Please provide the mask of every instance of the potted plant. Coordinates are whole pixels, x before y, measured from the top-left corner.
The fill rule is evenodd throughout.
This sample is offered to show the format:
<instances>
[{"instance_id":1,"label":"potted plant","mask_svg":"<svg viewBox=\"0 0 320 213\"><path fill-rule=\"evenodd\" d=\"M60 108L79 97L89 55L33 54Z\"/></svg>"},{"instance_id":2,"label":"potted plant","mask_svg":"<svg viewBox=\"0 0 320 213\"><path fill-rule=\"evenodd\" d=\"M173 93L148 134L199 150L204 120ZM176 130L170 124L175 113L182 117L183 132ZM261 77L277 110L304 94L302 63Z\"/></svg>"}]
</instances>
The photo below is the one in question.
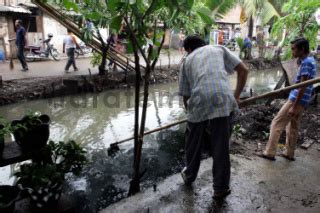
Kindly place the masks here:
<instances>
[{"instance_id":1,"label":"potted plant","mask_svg":"<svg viewBox=\"0 0 320 213\"><path fill-rule=\"evenodd\" d=\"M38 209L46 209L55 207L60 197L62 191L62 187L65 180L65 174L68 173L79 174L83 166L87 161L85 155L86 151L74 141L71 140L66 143L62 142L57 143L50 141L48 145L40 150L40 155L42 155L44 160L33 161L32 163L24 164L20 166L20 170L14 174L17 178L17 184L24 190L26 190L31 200L33 208ZM46 160L46 156L51 156L51 161Z\"/></svg>"},{"instance_id":2,"label":"potted plant","mask_svg":"<svg viewBox=\"0 0 320 213\"><path fill-rule=\"evenodd\" d=\"M11 122L11 126L13 127L13 134L16 142L21 146L23 150L29 150L38 149L46 145L47 141L48 141L50 132L49 131L50 118L48 115L42 114L38 112L30 112L20 120L15 120Z\"/></svg>"}]
</instances>

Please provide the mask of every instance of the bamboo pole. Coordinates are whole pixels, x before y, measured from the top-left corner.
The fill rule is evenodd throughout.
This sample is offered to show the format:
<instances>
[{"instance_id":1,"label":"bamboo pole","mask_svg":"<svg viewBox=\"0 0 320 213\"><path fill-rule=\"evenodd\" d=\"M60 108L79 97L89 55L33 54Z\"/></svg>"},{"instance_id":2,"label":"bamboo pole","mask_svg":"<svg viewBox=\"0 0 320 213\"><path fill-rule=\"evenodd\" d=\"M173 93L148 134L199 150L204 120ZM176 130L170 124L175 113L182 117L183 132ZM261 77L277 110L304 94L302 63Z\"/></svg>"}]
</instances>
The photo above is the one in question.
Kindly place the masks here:
<instances>
[{"instance_id":1,"label":"bamboo pole","mask_svg":"<svg viewBox=\"0 0 320 213\"><path fill-rule=\"evenodd\" d=\"M320 82L320 77L314 79L305 81L301 83L300 83L290 86L280 89L270 92L254 97L244 100L239 103L239 107L242 108L246 106L254 104L258 100L269 98L274 98L281 94L293 90L291 89L295 89L307 86L318 83ZM163 126L161 127L156 128L152 130L146 131L143 136L165 129L187 122L187 119L183 119ZM129 138L118 141L110 144L110 147L113 147L131 140L135 138L133 137L129 137Z\"/></svg>"},{"instance_id":2,"label":"bamboo pole","mask_svg":"<svg viewBox=\"0 0 320 213\"><path fill-rule=\"evenodd\" d=\"M155 129L144 132L144 136L155 132L160 131L164 129L184 123L188 120L184 119L183 120L177 121L161 127L155 128ZM128 141L134 139L134 137L130 137L128 138L123 140L110 144L111 147Z\"/></svg>"},{"instance_id":3,"label":"bamboo pole","mask_svg":"<svg viewBox=\"0 0 320 213\"><path fill-rule=\"evenodd\" d=\"M307 86L318 83L320 82L320 77L316 78L309 80L296 84L280 89L260 95L255 97L249 98L240 102L239 105L240 108L248 105L256 103L257 100L259 100L267 98L273 98L281 94L291 91L291 90Z\"/></svg>"}]
</instances>

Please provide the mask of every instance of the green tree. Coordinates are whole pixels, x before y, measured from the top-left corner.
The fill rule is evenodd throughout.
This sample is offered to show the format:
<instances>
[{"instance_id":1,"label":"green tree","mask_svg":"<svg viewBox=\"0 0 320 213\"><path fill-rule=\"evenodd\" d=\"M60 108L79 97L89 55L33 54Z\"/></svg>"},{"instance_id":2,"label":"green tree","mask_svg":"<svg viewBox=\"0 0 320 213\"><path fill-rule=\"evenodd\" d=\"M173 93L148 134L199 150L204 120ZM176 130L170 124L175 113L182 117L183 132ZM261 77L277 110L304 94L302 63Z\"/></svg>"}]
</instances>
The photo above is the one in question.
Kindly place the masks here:
<instances>
[{"instance_id":1,"label":"green tree","mask_svg":"<svg viewBox=\"0 0 320 213\"><path fill-rule=\"evenodd\" d=\"M149 82L150 78L150 74L154 69L164 42L166 28L173 26L180 14L188 14L193 6L194 0L129 0L117 1L119 0L97 1L84 0L82 4L76 4L69 0L63 0L62 5L63 9L72 9L81 13L81 19L93 21L96 29L108 26L113 30L117 32L121 29L122 33L127 34L128 44L128 51L133 52L134 56L136 76L135 93L135 115L134 138L134 171L133 178L130 184L129 194L134 194L140 190L140 180L141 176L140 169L140 163L147 110ZM141 120L139 121L140 86L143 82L143 99L142 103ZM146 52L141 47L146 43L147 39L151 39L154 45L149 45ZM140 65L141 58L146 65L143 69ZM89 40L91 36L87 36Z\"/></svg>"},{"instance_id":2,"label":"green tree","mask_svg":"<svg viewBox=\"0 0 320 213\"><path fill-rule=\"evenodd\" d=\"M254 18L258 19L258 18L262 21L262 25L263 25L269 22L272 18L276 17L280 17L280 15L278 11L279 5L279 3L283 3L285 1L283 0L274 1L266 0L239 0L240 5L244 11L247 17L249 17L249 25L248 36L252 38L253 32L253 28Z\"/></svg>"},{"instance_id":3,"label":"green tree","mask_svg":"<svg viewBox=\"0 0 320 213\"><path fill-rule=\"evenodd\" d=\"M189 24L193 23L192 28L196 28L196 24L202 23L207 24L213 24L213 17L222 14L236 2L232 0L216 1L209 0L205 1L198 0L195 5L193 0L111 0L105 1L99 0L97 1L85 0L80 4L76 4L71 0L64 0L55 3L64 9L69 10L71 9L81 14L80 20L83 22L89 20L94 23L96 31L100 39L99 32L99 28L108 26L113 30L117 32L121 29L127 36L128 40L128 51L133 53L134 57L136 74L135 93L135 109L134 142L134 172L132 180L130 184L129 195L133 194L140 191L140 180L142 175L140 172L140 164L147 111L147 107L149 92L149 86L150 74L154 69L164 42L166 29L178 27L185 27ZM141 114L141 118L139 122L140 85L143 84L143 97ZM87 39L91 39L93 34L80 24ZM146 43L147 39L151 39L154 45L149 45L146 52L141 47ZM142 59L146 65L144 68L139 65ZM193 29L189 28L190 32Z\"/></svg>"},{"instance_id":4,"label":"green tree","mask_svg":"<svg viewBox=\"0 0 320 213\"><path fill-rule=\"evenodd\" d=\"M316 10L320 7L320 1L316 0L290 0L282 6L282 13L286 15L280 18L274 23L272 31L272 36L277 39L282 39L281 46L288 47L290 43L294 38L303 36L308 40L310 44L310 48L313 49L316 47L316 41L318 30L320 29L316 22L314 14ZM287 59L291 57L291 49L287 47L283 59Z\"/></svg>"}]
</instances>

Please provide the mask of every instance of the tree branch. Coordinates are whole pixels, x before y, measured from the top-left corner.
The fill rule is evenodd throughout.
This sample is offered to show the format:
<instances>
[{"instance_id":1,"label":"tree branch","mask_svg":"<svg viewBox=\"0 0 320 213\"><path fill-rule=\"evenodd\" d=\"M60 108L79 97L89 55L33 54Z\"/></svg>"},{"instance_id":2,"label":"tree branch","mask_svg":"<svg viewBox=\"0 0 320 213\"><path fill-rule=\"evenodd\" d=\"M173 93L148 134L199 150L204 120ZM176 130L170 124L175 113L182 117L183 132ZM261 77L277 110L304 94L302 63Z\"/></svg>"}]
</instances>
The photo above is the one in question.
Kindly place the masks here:
<instances>
[{"instance_id":1,"label":"tree branch","mask_svg":"<svg viewBox=\"0 0 320 213\"><path fill-rule=\"evenodd\" d=\"M153 9L157 4L158 1L157 0L153 0L150 5L150 6L142 17L141 21L142 23L145 18L146 17L151 13Z\"/></svg>"},{"instance_id":2,"label":"tree branch","mask_svg":"<svg viewBox=\"0 0 320 213\"><path fill-rule=\"evenodd\" d=\"M154 70L154 68L157 62L160 55L161 50L163 46L165 39L165 37L166 33L165 35L166 29L167 29L165 23L164 26L164 30L163 28L164 33L162 37L162 40L158 49L157 55L155 59L153 61L151 66L151 70Z\"/></svg>"},{"instance_id":3,"label":"tree branch","mask_svg":"<svg viewBox=\"0 0 320 213\"><path fill-rule=\"evenodd\" d=\"M128 28L129 32L132 36L131 35L132 42L136 43L136 46L137 48L140 52L146 63L147 67L150 67L150 64L144 52L139 44L137 39L132 29L131 28L127 19L127 17L124 18L124 19L126 23L126 27Z\"/></svg>"}]
</instances>

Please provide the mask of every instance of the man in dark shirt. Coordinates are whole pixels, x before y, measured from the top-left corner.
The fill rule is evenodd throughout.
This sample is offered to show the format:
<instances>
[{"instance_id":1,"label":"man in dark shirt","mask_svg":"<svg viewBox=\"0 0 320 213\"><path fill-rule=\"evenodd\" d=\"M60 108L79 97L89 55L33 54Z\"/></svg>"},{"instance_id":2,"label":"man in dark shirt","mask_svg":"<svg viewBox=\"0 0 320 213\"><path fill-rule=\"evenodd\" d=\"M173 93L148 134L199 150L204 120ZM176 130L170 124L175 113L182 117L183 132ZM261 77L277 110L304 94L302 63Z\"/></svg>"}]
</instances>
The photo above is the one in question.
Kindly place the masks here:
<instances>
[{"instance_id":1,"label":"man in dark shirt","mask_svg":"<svg viewBox=\"0 0 320 213\"><path fill-rule=\"evenodd\" d=\"M28 66L27 66L24 54L24 47L26 44L26 37L25 39L26 33L25 29L22 25L22 21L21 20L17 20L15 21L16 31L16 40L17 52L17 56L22 66L22 71L26 71L28 70Z\"/></svg>"}]
</instances>

